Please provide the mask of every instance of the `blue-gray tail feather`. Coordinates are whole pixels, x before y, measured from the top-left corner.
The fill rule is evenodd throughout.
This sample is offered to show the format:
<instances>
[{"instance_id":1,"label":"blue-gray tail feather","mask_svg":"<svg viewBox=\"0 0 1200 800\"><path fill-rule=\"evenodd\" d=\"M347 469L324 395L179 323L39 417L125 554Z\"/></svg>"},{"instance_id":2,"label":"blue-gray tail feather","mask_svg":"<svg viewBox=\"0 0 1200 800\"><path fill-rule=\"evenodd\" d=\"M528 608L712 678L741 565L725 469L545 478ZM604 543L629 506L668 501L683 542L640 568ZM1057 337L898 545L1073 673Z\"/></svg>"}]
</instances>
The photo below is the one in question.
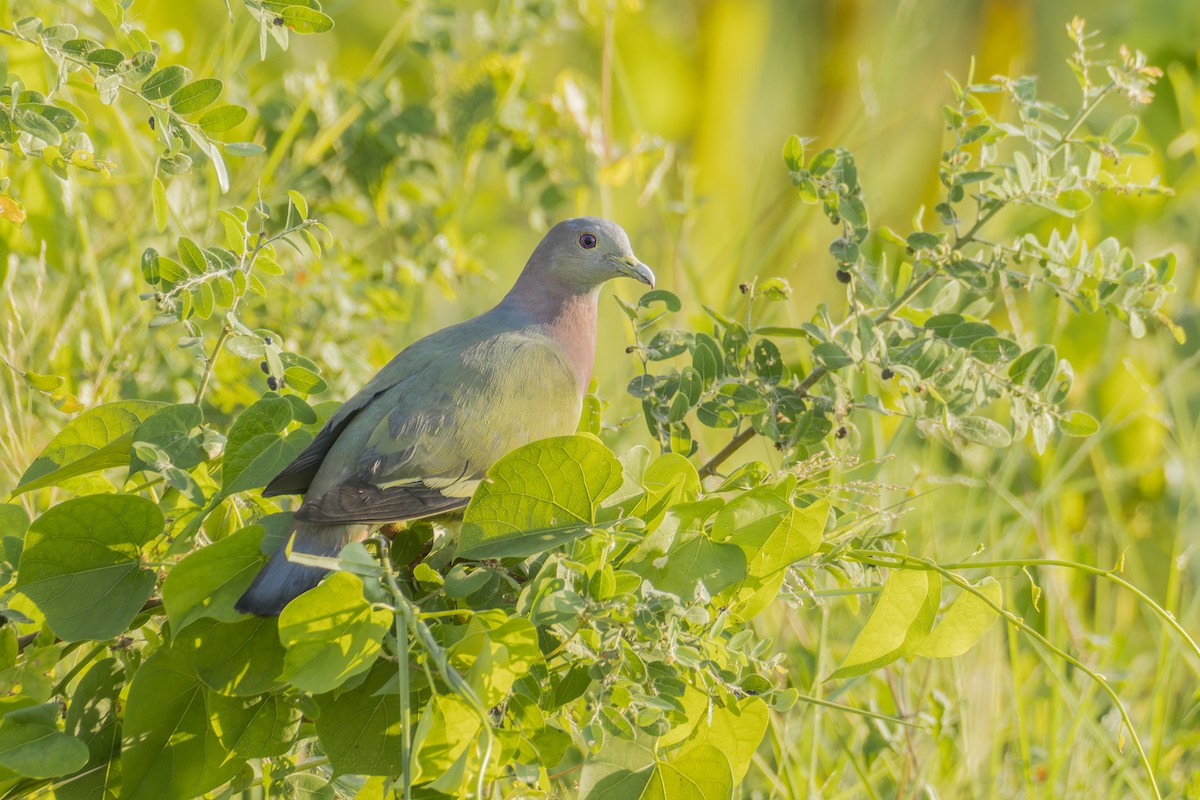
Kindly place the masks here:
<instances>
[{"instance_id":1,"label":"blue-gray tail feather","mask_svg":"<svg viewBox=\"0 0 1200 800\"><path fill-rule=\"evenodd\" d=\"M287 556L287 539L275 552L235 604L236 611L259 616L277 616L291 600L316 586L329 570L290 561ZM294 532L292 551L321 556L336 556L352 537L354 531L350 526L318 525L298 523Z\"/></svg>"}]
</instances>

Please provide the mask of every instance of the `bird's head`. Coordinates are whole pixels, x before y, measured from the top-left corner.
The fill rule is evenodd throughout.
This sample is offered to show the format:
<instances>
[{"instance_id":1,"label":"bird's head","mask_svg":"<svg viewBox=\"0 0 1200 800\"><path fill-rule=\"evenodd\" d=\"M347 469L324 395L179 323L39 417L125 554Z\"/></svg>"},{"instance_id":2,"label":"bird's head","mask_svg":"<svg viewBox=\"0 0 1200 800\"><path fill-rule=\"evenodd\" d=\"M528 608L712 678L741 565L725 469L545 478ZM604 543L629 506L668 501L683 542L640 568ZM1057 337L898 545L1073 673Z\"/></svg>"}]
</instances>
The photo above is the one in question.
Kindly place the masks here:
<instances>
[{"instance_id":1,"label":"bird's head","mask_svg":"<svg viewBox=\"0 0 1200 800\"><path fill-rule=\"evenodd\" d=\"M580 217L565 220L557 224L548 232L536 249L527 268L535 267L545 276L582 291L590 290L611 279L619 277L631 277L653 287L656 279L652 270L635 256L625 231L615 223L598 217Z\"/></svg>"}]
</instances>

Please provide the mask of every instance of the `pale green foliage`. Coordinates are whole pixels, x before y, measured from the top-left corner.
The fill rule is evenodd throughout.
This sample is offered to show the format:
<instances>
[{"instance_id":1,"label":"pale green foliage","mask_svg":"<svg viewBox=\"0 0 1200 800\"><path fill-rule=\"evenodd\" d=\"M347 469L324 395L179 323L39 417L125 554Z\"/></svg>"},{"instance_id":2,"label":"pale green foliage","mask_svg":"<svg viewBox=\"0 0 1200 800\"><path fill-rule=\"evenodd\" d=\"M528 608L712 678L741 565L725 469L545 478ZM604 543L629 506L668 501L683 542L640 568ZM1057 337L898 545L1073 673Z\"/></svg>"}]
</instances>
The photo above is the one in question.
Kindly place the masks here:
<instances>
[{"instance_id":1,"label":"pale green foliage","mask_svg":"<svg viewBox=\"0 0 1200 800\"><path fill-rule=\"evenodd\" d=\"M340 376L343 389L387 346L377 327L409 318L426 281L451 296L467 277L486 272L467 206L515 208L539 225L591 187L636 185L673 215L688 213L690 177L673 169L674 146L641 134L622 143L588 109L592 86L565 70L548 95L530 82L527 52L581 22L564 0L526 0L472 13L437 3L400 10L363 75L330 75L306 60L259 96L239 72L334 24L317 1L250 0L229 6L229 48L208 59L215 77L167 61L130 4L96 0L97 18L16 21L4 34L45 68L47 93L31 91L11 72L0 95L0 146L16 180L0 180L0 225L27 223L21 197L53 196L37 214L72 219L82 236L80 275L100 284L86 234L90 217L66 201L115 168L144 208L100 255L121 264L118 290L142 303L86 310L106 347L93 385L76 377L93 365L54 346L59 308L41 305L46 266L27 248L15 263L28 294L28 364L4 362L30 399L76 415L12 468L23 506L1 504L0 789L9 796L156 798L262 790L270 796L562 796L712 800L807 787L813 796L854 771L872 797L895 788L877 766L928 741L956 760L957 714L920 680L919 710L872 691L972 649L999 620L1087 678L1112 703L1133 746L1110 745L1108 764L1145 795L1162 780L1119 696L1089 665L1052 644L1029 619L1040 613L968 560L947 567L913 552L891 509L872 506L873 493L902 489L842 478L854 455L886 452L902 419L971 460L1031 439L1037 453L1054 449L1058 434L1092 436L1103 424L1076 403L1067 346L1026 317L1104 312L1140 339L1157 323L1184 338L1164 309L1178 263L1171 253L1141 262L1119 241L1084 228L1008 231L1002 213L1022 207L1036 219L1078 220L1097 196L1165 193L1124 168L1147 151L1132 115L1092 131L1091 116L1110 95L1144 105L1158 73L1137 52L1103 63L1080 24L1070 26L1081 102L1069 113L1042 98L1032 77L951 82L938 202L897 234L868 211L871 183L849 150L788 137L782 157L799 203L818 209L837 229L829 249L847 306L773 324L804 304L784 277L748 280L740 308L697 310L662 288L624 304L643 373L628 381L655 446L609 444L644 433L614 420L604 399L589 395L578 435L532 443L494 464L455 534L423 522L349 546L336 558L303 558L334 573L271 620L242 616L232 606L270 552L288 540L291 507L257 492L312 439L333 403L309 404ZM869 612L851 620L826 653L831 608L854 611L872 593ZM1194 656L1200 650L1173 618L1141 592L1135 595ZM774 445L775 460L723 465L754 439ZM128 375L120 341L133 331L150 351ZM820 618L818 643L792 633ZM192 170L197 150L213 169Z\"/></svg>"}]
</instances>

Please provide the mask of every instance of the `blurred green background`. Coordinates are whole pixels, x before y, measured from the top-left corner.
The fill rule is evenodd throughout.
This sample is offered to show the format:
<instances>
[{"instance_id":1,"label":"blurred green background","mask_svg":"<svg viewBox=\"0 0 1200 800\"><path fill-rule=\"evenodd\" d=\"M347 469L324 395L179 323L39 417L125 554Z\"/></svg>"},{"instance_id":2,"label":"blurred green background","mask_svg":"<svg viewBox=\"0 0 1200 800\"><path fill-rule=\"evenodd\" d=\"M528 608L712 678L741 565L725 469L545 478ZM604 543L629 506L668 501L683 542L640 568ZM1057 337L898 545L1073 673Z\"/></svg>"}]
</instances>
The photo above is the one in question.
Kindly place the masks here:
<instances>
[{"instance_id":1,"label":"blurred green background","mask_svg":"<svg viewBox=\"0 0 1200 800\"><path fill-rule=\"evenodd\" d=\"M565 215L598 214L619 221L666 288L683 298L679 327L703 325L702 304L737 309L740 282L782 275L797 291L772 324L797 324L844 295L826 251L835 234L816 207L799 203L779 156L792 132L854 150L874 221L902 228L920 207L936 203L943 119L952 74L1037 74L1042 95L1068 106L1077 97L1064 26L1078 13L1111 44L1144 50L1166 72L1138 135L1156 154L1130 164L1143 180L1161 173L1173 198L1105 197L1074 222L1090 240L1117 235L1144 259L1172 249L1181 260L1172 314L1191 336L1182 347L1163 331L1136 342L1102 316L1072 316L1033 296L1020 323L1071 359L1078 375L1071 403L1104 421L1096 438L1058 442L1039 458L1026 441L1001 454L965 458L901 425L866 444L863 460L892 455L868 476L893 486L879 501L911 509L901 520L913 552L955 562L986 545L986 558L1046 557L1111 566L1123 558L1124 575L1199 632L1200 456L1196 249L1200 244L1200 4L1159 0L1128 2L685 0L498 0L494 2L327 2L338 27L258 58L257 29L236 4L230 19L221 0L179 3L136 1L127 15L198 73L242 75L229 98L252 109L235 137L265 144L267 154L234 163L231 193L222 197L206 163L169 183L170 227L154 235L149 197L154 141L136 104L86 105L97 154L117 164L112 176L82 176L65 189L44 166L3 160L30 218L19 228L0 221L4 289L0 351L10 366L62 376L81 407L125 397L190 399L196 368L174 332L150 330L138 266L141 249L185 234L200 240L220 235L214 210L261 197L283 208L285 189L299 189L334 234L335 245L319 261L296 256L285 284L241 314L320 364L331 389L313 400L344 399L396 351L418 336L487 308L504 293L547 226ZM935 729L903 736L807 705L766 748L746 794L804 797L1149 797L1148 785L1120 752L1116 712L1079 673L997 626L980 647L948 665L920 666L837 687L837 701L921 718ZM1012 607L1059 646L1105 675L1126 701L1170 797L1200 797L1200 668L1127 592L1069 571L1040 570L1038 602L1020 569L995 569ZM792 681L814 695L862 621L849 601L800 595L764 622L788 653ZM625 351L632 334L609 293L636 298L636 286L606 288L595 376L617 451L646 438L624 386L641 368ZM6 490L69 415L1 370L0 489ZM225 357L209 398L228 413L264 391L256 364ZM87 3L0 1L3 19L87 15ZM8 64L31 84L51 79L35 49L6 41ZM991 231L998 239L1072 224L1031 212ZM1129 110L1116 102L1095 117L1101 128ZM738 457L772 460L770 448L752 443ZM701 458L724 442L702 439Z\"/></svg>"}]
</instances>

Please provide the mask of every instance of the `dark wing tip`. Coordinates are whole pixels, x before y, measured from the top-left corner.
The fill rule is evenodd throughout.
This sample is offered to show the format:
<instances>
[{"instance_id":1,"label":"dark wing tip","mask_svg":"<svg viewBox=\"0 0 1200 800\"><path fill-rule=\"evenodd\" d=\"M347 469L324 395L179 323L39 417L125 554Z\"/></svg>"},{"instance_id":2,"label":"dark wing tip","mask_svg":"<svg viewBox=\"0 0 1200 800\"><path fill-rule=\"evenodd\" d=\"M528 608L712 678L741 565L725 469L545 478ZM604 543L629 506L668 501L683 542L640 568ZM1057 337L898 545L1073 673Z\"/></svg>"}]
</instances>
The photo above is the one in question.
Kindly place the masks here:
<instances>
[{"instance_id":1,"label":"dark wing tip","mask_svg":"<svg viewBox=\"0 0 1200 800\"><path fill-rule=\"evenodd\" d=\"M306 522L326 524L381 523L418 519L460 509L467 505L470 497L445 496L438 490L420 484L382 489L368 484L344 484L338 488L317 497L309 497L296 512L295 519Z\"/></svg>"}]
</instances>

